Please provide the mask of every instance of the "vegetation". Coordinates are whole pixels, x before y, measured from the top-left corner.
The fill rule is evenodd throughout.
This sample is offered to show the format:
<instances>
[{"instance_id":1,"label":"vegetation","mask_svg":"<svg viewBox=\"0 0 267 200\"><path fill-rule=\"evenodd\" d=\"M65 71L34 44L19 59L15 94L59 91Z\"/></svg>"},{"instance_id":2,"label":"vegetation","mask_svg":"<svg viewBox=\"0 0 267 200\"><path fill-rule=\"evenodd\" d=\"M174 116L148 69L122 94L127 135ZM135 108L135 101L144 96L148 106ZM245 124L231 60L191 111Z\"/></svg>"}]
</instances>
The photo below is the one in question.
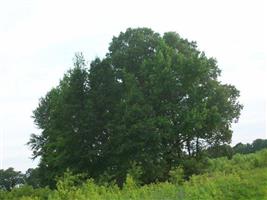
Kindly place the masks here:
<instances>
[{"instance_id":1,"label":"vegetation","mask_svg":"<svg viewBox=\"0 0 267 200\"><path fill-rule=\"evenodd\" d=\"M239 92L234 86L221 83L218 79L220 71L214 58L208 58L205 53L198 50L195 42L190 42L173 32L167 32L162 36L147 28L129 29L114 38L104 59L97 58L88 66L81 52L75 55L74 67L65 74L59 84L40 99L38 107L33 111L34 122L41 131L41 135L32 134L28 144L33 151L33 158L41 158L37 168L27 170L26 174L9 169L0 171L0 199L9 200L83 200L87 199L98 200L150 199L177 200L213 200L250 199L267 200L267 140L256 139L251 145L240 143L233 147L229 146L232 136L231 124L238 120L242 106L238 101Z\"/></svg>"},{"instance_id":2,"label":"vegetation","mask_svg":"<svg viewBox=\"0 0 267 200\"><path fill-rule=\"evenodd\" d=\"M229 158L230 158L235 154L239 153L240 154L246 154L253 153L260 150L267 148L267 139L255 139L251 144L247 143L248 144L239 143L232 147L231 146L226 144L220 145L215 145L211 147L208 148L204 151L206 155L207 156L211 158L216 158L226 156Z\"/></svg>"},{"instance_id":3,"label":"vegetation","mask_svg":"<svg viewBox=\"0 0 267 200\"><path fill-rule=\"evenodd\" d=\"M26 185L18 188L14 188L11 192L0 191L0 199L7 200L86 200L90 199L95 200L142 200L189 200L226 200L267 200L267 149L252 154L244 155L237 154L230 160L224 157L215 159L208 159L208 166L203 174L199 175L193 175L188 182L181 179L182 171L180 167L172 171L169 181L165 182L148 184L150 185L139 186L129 174L122 189L115 185L97 185L91 178L83 183L79 183L80 177L67 171L64 176L57 181L57 190L51 190L47 188L35 189Z\"/></svg>"},{"instance_id":4,"label":"vegetation","mask_svg":"<svg viewBox=\"0 0 267 200\"><path fill-rule=\"evenodd\" d=\"M249 149L258 149L257 150L267 149L267 147L261 144L266 144L267 140L261 139L257 139L251 143L253 144L245 144L239 143L233 147L227 145L223 145L207 149L205 155L210 158L221 158L214 160L210 159L203 163L197 163L191 160L187 160L183 165L185 169L181 166L171 169L168 176L168 181L176 184L181 185L188 176L188 174L192 174L192 172L186 172L191 170L190 166L194 167L194 172L202 173L215 171L226 172L235 172L231 169L242 170L253 169L253 167L257 162L258 164L256 167L260 164L257 158L252 154L245 157L239 154L247 154L246 151L238 151L237 147L243 146L244 147L249 147ZM38 168L33 169L31 168L27 170L25 174L16 171L12 168L8 168L7 170L0 170L0 188L5 191L11 191L15 187L20 187L23 185L28 185L24 187L34 191L33 188L40 188L40 176ZM135 184L140 185L140 176L142 173L142 169L134 164L132 169L128 171L131 176L135 182ZM103 185L107 185L107 184L104 174L102 181L98 181L98 184ZM264 159L261 163L261 167L264 162ZM250 166L247 166L246 163L250 163ZM232 156L238 154L234 158ZM244 163L241 167L240 163ZM251 160L248 162L246 161Z\"/></svg>"},{"instance_id":5,"label":"vegetation","mask_svg":"<svg viewBox=\"0 0 267 200\"><path fill-rule=\"evenodd\" d=\"M162 36L147 28L140 28L136 29L128 29L112 40L105 58L101 59L96 58L88 68L82 54L77 54L74 63L74 68L68 71L60 82L58 86L49 91L41 100L33 115L36 125L42 130L41 135L32 135L29 144L32 148L34 157L40 157L39 169L41 176L41 186L55 187L55 178L62 175L68 168L75 174L84 174L87 178L91 177L100 182L104 179L109 182L115 182L121 187L125 181L127 172L135 165L141 169L140 181L144 184L167 180L170 170L178 165L203 164L202 150L215 145L228 144L231 140L232 133L230 125L238 119L242 106L238 103L239 92L234 86L221 83L218 79L220 72L215 59L209 58L202 52L198 50L196 44L180 37L177 33L171 32L166 33ZM189 173L196 173L192 165L190 169L185 171Z\"/></svg>"},{"instance_id":6,"label":"vegetation","mask_svg":"<svg viewBox=\"0 0 267 200\"><path fill-rule=\"evenodd\" d=\"M24 175L20 172L15 171L13 168L9 168L5 170L1 169L0 172L0 189L9 191L16 186L24 183Z\"/></svg>"},{"instance_id":7,"label":"vegetation","mask_svg":"<svg viewBox=\"0 0 267 200\"><path fill-rule=\"evenodd\" d=\"M266 140L262 139L257 139L255 140L254 140L252 144L247 143L247 144L240 143L236 144L233 148L234 152L237 153L244 154L253 153L262 149L267 148L267 138Z\"/></svg>"}]
</instances>

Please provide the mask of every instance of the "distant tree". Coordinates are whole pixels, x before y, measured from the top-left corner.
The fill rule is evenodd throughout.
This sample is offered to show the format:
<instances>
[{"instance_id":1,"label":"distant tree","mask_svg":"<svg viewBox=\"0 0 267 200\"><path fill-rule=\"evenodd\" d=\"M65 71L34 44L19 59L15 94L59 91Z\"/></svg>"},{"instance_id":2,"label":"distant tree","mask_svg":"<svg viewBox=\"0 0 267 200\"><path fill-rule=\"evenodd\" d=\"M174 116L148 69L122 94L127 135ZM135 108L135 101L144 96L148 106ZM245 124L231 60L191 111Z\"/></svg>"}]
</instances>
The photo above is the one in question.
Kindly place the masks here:
<instances>
[{"instance_id":1,"label":"distant tree","mask_svg":"<svg viewBox=\"0 0 267 200\"><path fill-rule=\"evenodd\" d=\"M74 63L74 68L67 72L57 87L48 92L46 96L40 99L39 105L34 112L33 116L36 124L42 131L41 135L33 134L29 142L33 152L33 157L41 157L39 166L43 185L55 186L54 179L68 169L76 173L84 173L96 179L105 174L122 185L132 164L143 171L141 178L143 183L148 183L158 180L165 180L173 166L183 163L183 159L196 160L201 157L202 150L210 146L230 143L232 134L231 124L237 121L242 107L238 102L239 92L234 86L221 83L218 79L220 72L215 59L208 57L197 49L196 43L182 38L176 33L172 32L165 33L163 37L148 28L129 29L113 38L105 58L94 60L88 70L82 54L77 54Z\"/></svg>"},{"instance_id":2,"label":"distant tree","mask_svg":"<svg viewBox=\"0 0 267 200\"><path fill-rule=\"evenodd\" d=\"M234 150L233 149L230 145L224 144L222 145L217 145L209 147L206 151L207 155L211 158L226 157L230 159L231 159L234 154Z\"/></svg>"},{"instance_id":3,"label":"distant tree","mask_svg":"<svg viewBox=\"0 0 267 200\"><path fill-rule=\"evenodd\" d=\"M244 154L253 153L262 149L267 148L267 140L265 139L257 139L253 141L252 144L247 143L247 144L240 143L236 144L233 148L234 152L237 153Z\"/></svg>"},{"instance_id":4,"label":"distant tree","mask_svg":"<svg viewBox=\"0 0 267 200\"><path fill-rule=\"evenodd\" d=\"M257 139L255 140L254 140L251 146L252 146L252 151L255 152L265 148L267 148L267 139Z\"/></svg>"},{"instance_id":5,"label":"distant tree","mask_svg":"<svg viewBox=\"0 0 267 200\"><path fill-rule=\"evenodd\" d=\"M24 177L24 176L20 171L16 171L12 168L9 168L5 170L1 169L0 172L0 189L6 190L9 191L16 186L17 186L24 183L25 182Z\"/></svg>"},{"instance_id":6,"label":"distant tree","mask_svg":"<svg viewBox=\"0 0 267 200\"><path fill-rule=\"evenodd\" d=\"M252 152L252 148L250 144L249 143L245 144L241 143L236 144L233 148L234 152L237 153L243 154L247 154Z\"/></svg>"}]
</instances>

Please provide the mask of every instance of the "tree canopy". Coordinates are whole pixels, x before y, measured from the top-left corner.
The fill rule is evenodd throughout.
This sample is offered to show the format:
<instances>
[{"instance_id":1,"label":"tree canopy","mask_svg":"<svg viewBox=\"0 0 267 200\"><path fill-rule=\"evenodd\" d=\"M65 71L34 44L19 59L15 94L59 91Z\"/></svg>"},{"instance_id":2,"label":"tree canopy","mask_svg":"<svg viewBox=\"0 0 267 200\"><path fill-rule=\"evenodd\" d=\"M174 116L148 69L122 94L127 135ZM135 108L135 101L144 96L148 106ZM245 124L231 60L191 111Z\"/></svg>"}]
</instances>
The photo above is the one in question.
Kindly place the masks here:
<instances>
[{"instance_id":1,"label":"tree canopy","mask_svg":"<svg viewBox=\"0 0 267 200\"><path fill-rule=\"evenodd\" d=\"M125 181L126 175L133 167L138 167L142 170L141 179L144 184L159 180L165 180L172 167L180 164L187 158L197 158L201 156L202 150L212 146L230 143L232 134L231 124L237 121L242 107L238 101L239 92L234 86L221 83L218 79L221 72L214 58L208 58L205 53L198 50L196 43L182 38L176 32L167 32L162 36L147 28L141 28L133 29L129 28L112 39L107 54L103 59L95 58L88 67L82 54L75 54L74 67L65 74L58 86L50 90L45 96L41 98L38 106L33 113L33 117L36 124L41 130L41 135L32 134L29 144L33 151L33 157L40 157L39 169L42 176L42 184L53 186L55 177L61 175L68 169L76 173L83 173L97 180L104 178L121 184Z\"/></svg>"},{"instance_id":2,"label":"tree canopy","mask_svg":"<svg viewBox=\"0 0 267 200\"><path fill-rule=\"evenodd\" d=\"M252 144L246 143L248 144L239 143L234 146L233 149L235 152L236 153L244 154L253 153L262 149L267 148L267 139L257 139L253 141Z\"/></svg>"},{"instance_id":3,"label":"tree canopy","mask_svg":"<svg viewBox=\"0 0 267 200\"><path fill-rule=\"evenodd\" d=\"M3 169L0 169L0 189L4 190L9 191L16 186L17 186L24 183L25 181L24 176L20 171L16 171L12 168L11 167L5 170Z\"/></svg>"}]
</instances>

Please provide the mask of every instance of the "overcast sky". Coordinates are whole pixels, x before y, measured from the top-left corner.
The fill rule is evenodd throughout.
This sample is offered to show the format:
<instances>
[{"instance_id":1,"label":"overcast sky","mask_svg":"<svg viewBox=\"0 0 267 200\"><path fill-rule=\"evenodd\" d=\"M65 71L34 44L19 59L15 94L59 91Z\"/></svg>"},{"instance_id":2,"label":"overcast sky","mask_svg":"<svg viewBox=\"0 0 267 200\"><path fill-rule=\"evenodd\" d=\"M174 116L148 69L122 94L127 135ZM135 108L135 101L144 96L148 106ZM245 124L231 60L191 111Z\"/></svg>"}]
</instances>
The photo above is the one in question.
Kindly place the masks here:
<instances>
[{"instance_id":1,"label":"overcast sky","mask_svg":"<svg viewBox=\"0 0 267 200\"><path fill-rule=\"evenodd\" d=\"M26 145L31 133L39 133L35 126L31 117L33 110L38 106L38 99L46 94L52 87L57 85L59 80L72 65L73 53L82 51L89 62L97 56L104 56L113 36L129 27L148 27L161 34L168 31L175 31L183 37L197 42L200 50L205 51L207 55L217 58L219 66L222 70L221 82L235 85L241 92L240 101L244 106L239 122L233 125L233 144L240 142L250 142L257 138L266 138L266 66L267 62L266 45L266 18L264 14L267 10L263 0L226 0L222 1L210 0L199 1L195 0L157 0L137 0L133 1L121 0L98 0L94 1L84 0L0 0L0 134L4 134L3 139L0 143L0 150L4 169L11 166L18 170L24 171L30 167L35 167L37 163L30 160L31 152Z\"/></svg>"}]
</instances>

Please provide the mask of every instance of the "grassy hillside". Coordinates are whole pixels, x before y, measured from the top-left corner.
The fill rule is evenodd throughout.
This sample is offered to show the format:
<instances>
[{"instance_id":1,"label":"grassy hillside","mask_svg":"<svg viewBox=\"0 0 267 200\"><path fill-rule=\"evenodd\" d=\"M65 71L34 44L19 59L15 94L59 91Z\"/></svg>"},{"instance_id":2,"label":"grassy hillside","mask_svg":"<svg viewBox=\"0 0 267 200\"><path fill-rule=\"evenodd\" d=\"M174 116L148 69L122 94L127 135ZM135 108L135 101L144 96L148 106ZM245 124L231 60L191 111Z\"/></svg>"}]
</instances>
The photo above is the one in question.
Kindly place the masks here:
<instances>
[{"instance_id":1,"label":"grassy hillside","mask_svg":"<svg viewBox=\"0 0 267 200\"><path fill-rule=\"evenodd\" d=\"M183 182L180 180L176 182L177 184L169 182L153 184L140 187L136 185L131 177L127 177L127 182L121 190L116 186L98 186L91 180L90 180L78 187L73 186L75 181L76 177L69 174L65 178L58 181L57 186L57 190L53 191L46 189L37 189L35 190L28 186L14 189L10 192L0 192L0 199L7 200L19 199L26 200L41 200L45 199L54 200L110 200L142 200L216 200L267 200L267 149L253 154L243 155L236 154L231 160L224 158L209 160L209 164L204 174L200 175L192 176L189 181ZM173 174L173 178L178 180L180 177Z\"/></svg>"}]
</instances>

